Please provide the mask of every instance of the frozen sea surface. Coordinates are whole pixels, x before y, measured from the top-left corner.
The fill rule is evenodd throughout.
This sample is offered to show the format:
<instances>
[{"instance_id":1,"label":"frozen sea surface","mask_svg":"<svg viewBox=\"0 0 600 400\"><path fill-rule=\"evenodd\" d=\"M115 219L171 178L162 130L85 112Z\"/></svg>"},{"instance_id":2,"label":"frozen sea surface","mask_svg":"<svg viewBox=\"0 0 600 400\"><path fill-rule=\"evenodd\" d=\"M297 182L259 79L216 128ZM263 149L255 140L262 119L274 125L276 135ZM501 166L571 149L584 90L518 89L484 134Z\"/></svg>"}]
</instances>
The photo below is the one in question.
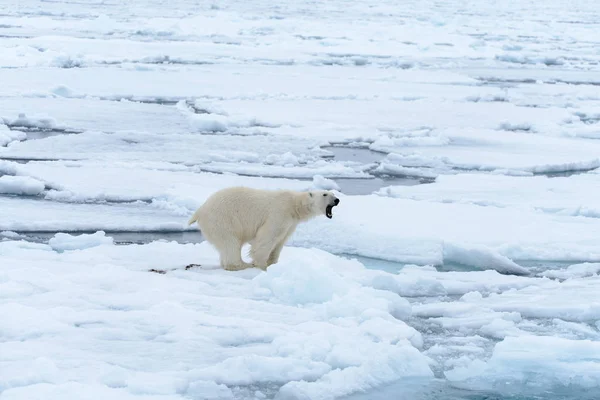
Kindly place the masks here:
<instances>
[{"instance_id":1,"label":"frozen sea surface","mask_svg":"<svg viewBox=\"0 0 600 400\"><path fill-rule=\"evenodd\" d=\"M600 63L600 10L590 0L531 2L339 1L317 2L144 0L95 2L11 0L0 5L0 400L153 399L287 399L544 400L600 398ZM267 189L334 189L342 201L331 220L321 217L300 226L283 251L280 262L265 271L225 272L218 267L218 255L187 218L211 193L234 184Z\"/></svg>"}]
</instances>

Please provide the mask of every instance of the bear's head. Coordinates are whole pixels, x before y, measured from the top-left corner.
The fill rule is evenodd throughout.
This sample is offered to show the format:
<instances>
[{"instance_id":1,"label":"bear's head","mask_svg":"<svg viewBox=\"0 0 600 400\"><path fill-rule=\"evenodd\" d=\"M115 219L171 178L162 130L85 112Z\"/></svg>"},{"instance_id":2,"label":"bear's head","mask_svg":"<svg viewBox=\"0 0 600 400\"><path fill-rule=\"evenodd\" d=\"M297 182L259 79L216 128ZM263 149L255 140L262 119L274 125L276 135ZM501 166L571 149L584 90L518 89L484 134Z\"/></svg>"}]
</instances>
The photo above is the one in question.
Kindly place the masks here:
<instances>
[{"instance_id":1,"label":"bear's head","mask_svg":"<svg viewBox=\"0 0 600 400\"><path fill-rule=\"evenodd\" d=\"M312 211L315 215L324 214L327 218L332 219L332 209L339 204L340 201L332 192L323 190L318 190L316 191L310 191L309 194L310 200L311 198Z\"/></svg>"}]
</instances>

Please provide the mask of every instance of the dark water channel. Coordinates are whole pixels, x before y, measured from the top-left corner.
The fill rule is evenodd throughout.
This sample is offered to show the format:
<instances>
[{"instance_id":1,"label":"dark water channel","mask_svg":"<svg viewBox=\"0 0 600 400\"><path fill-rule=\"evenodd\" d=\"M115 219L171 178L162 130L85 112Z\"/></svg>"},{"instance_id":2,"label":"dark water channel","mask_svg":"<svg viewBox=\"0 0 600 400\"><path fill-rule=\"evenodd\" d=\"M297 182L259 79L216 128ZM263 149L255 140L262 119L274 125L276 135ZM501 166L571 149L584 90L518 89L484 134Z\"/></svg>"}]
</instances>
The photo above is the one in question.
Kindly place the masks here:
<instances>
[{"instance_id":1,"label":"dark water channel","mask_svg":"<svg viewBox=\"0 0 600 400\"><path fill-rule=\"evenodd\" d=\"M420 178L411 177L383 176L375 176L369 179L353 178L340 178L334 179L339 186L342 193L350 195L368 195L384 187L391 186L411 186L431 182ZM333 153L333 158L337 161L343 161L354 162L365 165L372 164L379 164L386 155L385 153L376 152L366 148L335 146L329 146L323 148Z\"/></svg>"}]
</instances>

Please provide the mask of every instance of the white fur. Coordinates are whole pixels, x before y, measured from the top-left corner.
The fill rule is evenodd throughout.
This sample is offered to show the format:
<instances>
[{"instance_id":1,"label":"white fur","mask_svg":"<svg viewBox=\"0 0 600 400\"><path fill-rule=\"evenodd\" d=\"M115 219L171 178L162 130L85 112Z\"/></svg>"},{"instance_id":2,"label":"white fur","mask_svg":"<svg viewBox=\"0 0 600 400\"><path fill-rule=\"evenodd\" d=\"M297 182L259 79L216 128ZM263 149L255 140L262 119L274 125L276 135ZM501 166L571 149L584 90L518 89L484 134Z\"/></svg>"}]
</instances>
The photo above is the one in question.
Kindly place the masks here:
<instances>
[{"instance_id":1,"label":"white fur","mask_svg":"<svg viewBox=\"0 0 600 400\"><path fill-rule=\"evenodd\" d=\"M228 270L239 270L251 267L264 269L278 261L280 253L285 243L293 233L299 223L325 213L327 205L335 205L336 197L329 191L298 192L286 190L262 190L243 187L234 187L221 190L211 195L189 220L189 224L196 222L204 237L219 251L221 266ZM251 244L252 265L243 261L241 255L241 247L247 243Z\"/></svg>"}]
</instances>

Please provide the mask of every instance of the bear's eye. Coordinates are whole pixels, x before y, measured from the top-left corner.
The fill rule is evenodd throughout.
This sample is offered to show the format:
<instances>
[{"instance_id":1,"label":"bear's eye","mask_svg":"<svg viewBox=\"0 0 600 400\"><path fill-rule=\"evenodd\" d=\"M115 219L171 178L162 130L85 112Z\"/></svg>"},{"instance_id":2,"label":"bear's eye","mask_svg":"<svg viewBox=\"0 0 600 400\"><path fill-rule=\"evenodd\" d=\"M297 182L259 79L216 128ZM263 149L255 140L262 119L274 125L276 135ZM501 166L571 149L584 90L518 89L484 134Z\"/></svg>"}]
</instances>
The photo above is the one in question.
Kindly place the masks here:
<instances>
[{"instance_id":1,"label":"bear's eye","mask_svg":"<svg viewBox=\"0 0 600 400\"><path fill-rule=\"evenodd\" d=\"M328 196L326 195L328 194L323 194L324 197Z\"/></svg>"}]
</instances>

